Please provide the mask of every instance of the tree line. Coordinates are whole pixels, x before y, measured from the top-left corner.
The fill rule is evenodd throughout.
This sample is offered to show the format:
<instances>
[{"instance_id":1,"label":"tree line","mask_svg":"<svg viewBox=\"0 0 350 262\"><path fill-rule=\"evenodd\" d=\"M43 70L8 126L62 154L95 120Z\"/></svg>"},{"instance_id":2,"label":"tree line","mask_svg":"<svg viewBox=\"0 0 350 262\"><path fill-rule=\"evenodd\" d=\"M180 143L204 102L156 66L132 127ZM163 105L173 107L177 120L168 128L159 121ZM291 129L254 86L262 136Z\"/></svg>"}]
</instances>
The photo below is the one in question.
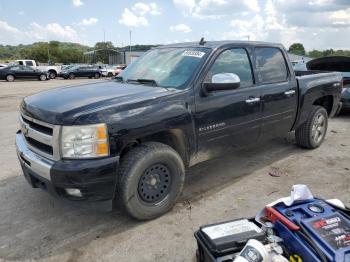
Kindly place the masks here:
<instances>
[{"instance_id":1,"label":"tree line","mask_svg":"<svg viewBox=\"0 0 350 262\"><path fill-rule=\"evenodd\" d=\"M101 49L125 50L123 49L129 50L130 46L120 47L115 47L112 42L97 42L93 48L82 44L56 41L51 41L49 42L37 42L32 44L26 45L21 44L16 46L8 45L0 45L0 62L9 62L18 59L32 59L42 63L53 63L51 64L60 63L64 64L77 63L84 63L84 52ZM134 51L150 49L154 45L135 45L130 47ZM103 63L106 59L104 52L99 54L97 54L98 60Z\"/></svg>"},{"instance_id":2,"label":"tree line","mask_svg":"<svg viewBox=\"0 0 350 262\"><path fill-rule=\"evenodd\" d=\"M314 50L307 52L306 51L302 43L294 43L289 47L288 51L289 53L297 55L306 56L313 58L316 58L328 56L349 56L350 58L350 50L338 50L330 49L319 51L321 50Z\"/></svg>"},{"instance_id":3,"label":"tree line","mask_svg":"<svg viewBox=\"0 0 350 262\"><path fill-rule=\"evenodd\" d=\"M84 57L83 52L101 49L125 50L129 50L130 46L120 47L115 47L112 42L97 42L94 47L90 47L83 44L54 41L49 42L38 42L27 45L19 45L15 46L9 45L0 45L0 61L7 62L18 59L33 59L41 63L60 63L64 64L75 63L84 63ZM323 50L314 50L307 52L306 51L302 43L294 43L289 47L288 51L293 54L312 57L310 58L316 58L320 57L337 55L344 56L350 56L350 50L335 50L331 49ZM134 45L130 47L134 51L143 50L147 50L157 45ZM97 54L97 61L104 62L108 61L104 52Z\"/></svg>"}]
</instances>

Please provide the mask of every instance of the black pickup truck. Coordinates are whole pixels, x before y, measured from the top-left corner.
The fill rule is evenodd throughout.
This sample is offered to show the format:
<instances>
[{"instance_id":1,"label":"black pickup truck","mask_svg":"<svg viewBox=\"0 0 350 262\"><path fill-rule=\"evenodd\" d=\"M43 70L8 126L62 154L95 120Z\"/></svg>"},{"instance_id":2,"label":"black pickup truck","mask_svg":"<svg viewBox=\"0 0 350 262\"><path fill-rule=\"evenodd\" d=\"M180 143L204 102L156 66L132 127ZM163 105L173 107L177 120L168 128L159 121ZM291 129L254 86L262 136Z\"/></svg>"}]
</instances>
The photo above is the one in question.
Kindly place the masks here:
<instances>
[{"instance_id":1,"label":"black pickup truck","mask_svg":"<svg viewBox=\"0 0 350 262\"><path fill-rule=\"evenodd\" d=\"M296 77L285 50L281 45L258 42L226 41L210 42L198 42L163 46L151 50L125 69L124 73L113 80L56 89L43 92L24 98L20 106L20 118L21 128L16 135L17 154L26 178L33 187L40 187L55 195L72 202L106 210L111 208L116 201L133 217L139 219L151 219L163 214L172 208L181 192L184 182L186 168L215 156L221 151L256 143L260 140L282 137L291 131L295 131L297 144L305 148L317 148L323 142L327 129L328 118L334 115L339 108L341 92L341 76L337 73L325 73Z\"/></svg>"}]
</instances>

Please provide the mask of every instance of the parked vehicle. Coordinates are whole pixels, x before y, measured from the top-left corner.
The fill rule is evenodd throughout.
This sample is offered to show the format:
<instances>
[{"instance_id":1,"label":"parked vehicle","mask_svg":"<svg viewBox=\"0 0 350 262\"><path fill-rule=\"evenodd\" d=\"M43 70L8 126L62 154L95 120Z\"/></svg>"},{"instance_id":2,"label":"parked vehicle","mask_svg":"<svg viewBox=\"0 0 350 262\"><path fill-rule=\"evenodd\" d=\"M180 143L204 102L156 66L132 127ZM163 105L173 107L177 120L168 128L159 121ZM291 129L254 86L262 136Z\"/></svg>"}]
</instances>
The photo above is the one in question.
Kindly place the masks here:
<instances>
[{"instance_id":1,"label":"parked vehicle","mask_svg":"<svg viewBox=\"0 0 350 262\"><path fill-rule=\"evenodd\" d=\"M42 81L47 80L48 80L48 72L44 72L37 69L33 69L33 68L27 66L17 65L13 65L11 66L5 67L0 70L0 79L3 80L7 80L8 82L12 82L16 79L37 79Z\"/></svg>"},{"instance_id":2,"label":"parked vehicle","mask_svg":"<svg viewBox=\"0 0 350 262\"><path fill-rule=\"evenodd\" d=\"M342 109L349 111L350 107L350 57L342 56L328 56L319 58L309 61L306 65L309 72L313 72L315 70L319 72L324 71L332 72L336 71L341 73L343 77L343 88L341 101L342 105Z\"/></svg>"},{"instance_id":3,"label":"parked vehicle","mask_svg":"<svg viewBox=\"0 0 350 262\"><path fill-rule=\"evenodd\" d=\"M115 76L115 66L111 65L97 65L100 70L102 76L105 77L111 77Z\"/></svg>"},{"instance_id":4,"label":"parked vehicle","mask_svg":"<svg viewBox=\"0 0 350 262\"><path fill-rule=\"evenodd\" d=\"M128 65L117 65L115 68L115 73L114 71L115 75L119 75L127 66Z\"/></svg>"},{"instance_id":5,"label":"parked vehicle","mask_svg":"<svg viewBox=\"0 0 350 262\"><path fill-rule=\"evenodd\" d=\"M17 153L25 176L32 187L41 187L55 195L79 204L110 210L115 200L133 217L142 220L157 217L172 209L183 188L186 169L197 163L215 156L232 148L244 147L262 140L285 136L290 131L295 131L297 144L302 147L312 149L320 146L326 134L328 121L338 110L341 93L341 76L337 73L325 73L296 77L284 47L278 44L239 41L208 42L186 43L154 48L125 69L122 75L114 80L47 91L24 98L21 104L21 128L16 135Z\"/></svg>"},{"instance_id":6,"label":"parked vehicle","mask_svg":"<svg viewBox=\"0 0 350 262\"><path fill-rule=\"evenodd\" d=\"M61 66L41 66L34 60L16 60L16 62L20 65L28 66L34 68L32 69L37 69L43 71L47 71L49 74L49 78L52 79L56 78L61 71Z\"/></svg>"},{"instance_id":7,"label":"parked vehicle","mask_svg":"<svg viewBox=\"0 0 350 262\"><path fill-rule=\"evenodd\" d=\"M61 72L59 76L64 78L65 79L73 79L77 77L81 77L96 78L96 79L101 77L101 73L100 69L96 67L88 66L80 65L82 66L76 66L67 68L62 71Z\"/></svg>"}]
</instances>

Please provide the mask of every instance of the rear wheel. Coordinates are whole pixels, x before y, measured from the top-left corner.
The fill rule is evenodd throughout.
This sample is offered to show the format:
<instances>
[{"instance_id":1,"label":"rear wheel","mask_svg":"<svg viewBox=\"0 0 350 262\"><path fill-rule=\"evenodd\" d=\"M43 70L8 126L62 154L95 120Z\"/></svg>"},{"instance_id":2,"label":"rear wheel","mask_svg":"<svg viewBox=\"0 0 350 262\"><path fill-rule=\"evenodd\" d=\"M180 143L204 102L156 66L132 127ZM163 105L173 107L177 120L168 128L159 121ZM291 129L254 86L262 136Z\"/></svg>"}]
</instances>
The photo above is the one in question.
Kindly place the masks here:
<instances>
[{"instance_id":1,"label":"rear wheel","mask_svg":"<svg viewBox=\"0 0 350 262\"><path fill-rule=\"evenodd\" d=\"M15 80L15 76L13 75L8 75L7 74L6 79L8 82L13 82Z\"/></svg>"},{"instance_id":2,"label":"rear wheel","mask_svg":"<svg viewBox=\"0 0 350 262\"><path fill-rule=\"evenodd\" d=\"M68 77L70 79L75 79L75 75L72 73L70 73Z\"/></svg>"},{"instance_id":3,"label":"rear wheel","mask_svg":"<svg viewBox=\"0 0 350 262\"><path fill-rule=\"evenodd\" d=\"M311 111L306 122L301 125L295 132L297 144L302 147L312 149L316 148L320 146L324 140L327 131L328 123L328 116L327 112L324 107L318 106L313 106Z\"/></svg>"},{"instance_id":4,"label":"rear wheel","mask_svg":"<svg viewBox=\"0 0 350 262\"><path fill-rule=\"evenodd\" d=\"M99 73L95 73L94 78L96 79L100 78L100 74Z\"/></svg>"},{"instance_id":5,"label":"rear wheel","mask_svg":"<svg viewBox=\"0 0 350 262\"><path fill-rule=\"evenodd\" d=\"M41 74L39 77L40 82L41 81L43 81L47 80L47 76L45 74Z\"/></svg>"},{"instance_id":6,"label":"rear wheel","mask_svg":"<svg viewBox=\"0 0 350 262\"><path fill-rule=\"evenodd\" d=\"M153 219L162 215L168 211L175 205L176 201L182 190L185 174L183 162L181 158L176 151L167 145L155 142L149 142L136 147L128 152L121 161L119 172L120 178L117 191L122 205L129 214L136 219L143 220Z\"/></svg>"}]
</instances>

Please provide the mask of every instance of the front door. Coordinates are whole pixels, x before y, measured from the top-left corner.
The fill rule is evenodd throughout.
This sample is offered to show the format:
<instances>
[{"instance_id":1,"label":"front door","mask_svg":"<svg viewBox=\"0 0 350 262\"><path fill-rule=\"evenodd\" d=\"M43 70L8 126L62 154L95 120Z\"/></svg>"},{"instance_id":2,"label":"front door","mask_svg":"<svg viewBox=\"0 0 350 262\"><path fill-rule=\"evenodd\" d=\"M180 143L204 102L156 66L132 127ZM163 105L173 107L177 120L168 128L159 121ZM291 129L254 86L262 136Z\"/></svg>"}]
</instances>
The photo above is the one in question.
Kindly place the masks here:
<instances>
[{"instance_id":1,"label":"front door","mask_svg":"<svg viewBox=\"0 0 350 262\"><path fill-rule=\"evenodd\" d=\"M210 82L214 75L224 73L233 73L239 76L240 80L240 87L234 90L218 91L209 92L206 96L201 95L201 91L197 92L195 103L196 107L195 120L198 140L198 151L211 152L215 150L225 150L232 146L235 147L256 142L259 136L261 121L261 113L260 88L256 86L251 62L248 53L246 49L234 47L236 48L225 49L219 53L206 74L203 82Z\"/></svg>"}]
</instances>

